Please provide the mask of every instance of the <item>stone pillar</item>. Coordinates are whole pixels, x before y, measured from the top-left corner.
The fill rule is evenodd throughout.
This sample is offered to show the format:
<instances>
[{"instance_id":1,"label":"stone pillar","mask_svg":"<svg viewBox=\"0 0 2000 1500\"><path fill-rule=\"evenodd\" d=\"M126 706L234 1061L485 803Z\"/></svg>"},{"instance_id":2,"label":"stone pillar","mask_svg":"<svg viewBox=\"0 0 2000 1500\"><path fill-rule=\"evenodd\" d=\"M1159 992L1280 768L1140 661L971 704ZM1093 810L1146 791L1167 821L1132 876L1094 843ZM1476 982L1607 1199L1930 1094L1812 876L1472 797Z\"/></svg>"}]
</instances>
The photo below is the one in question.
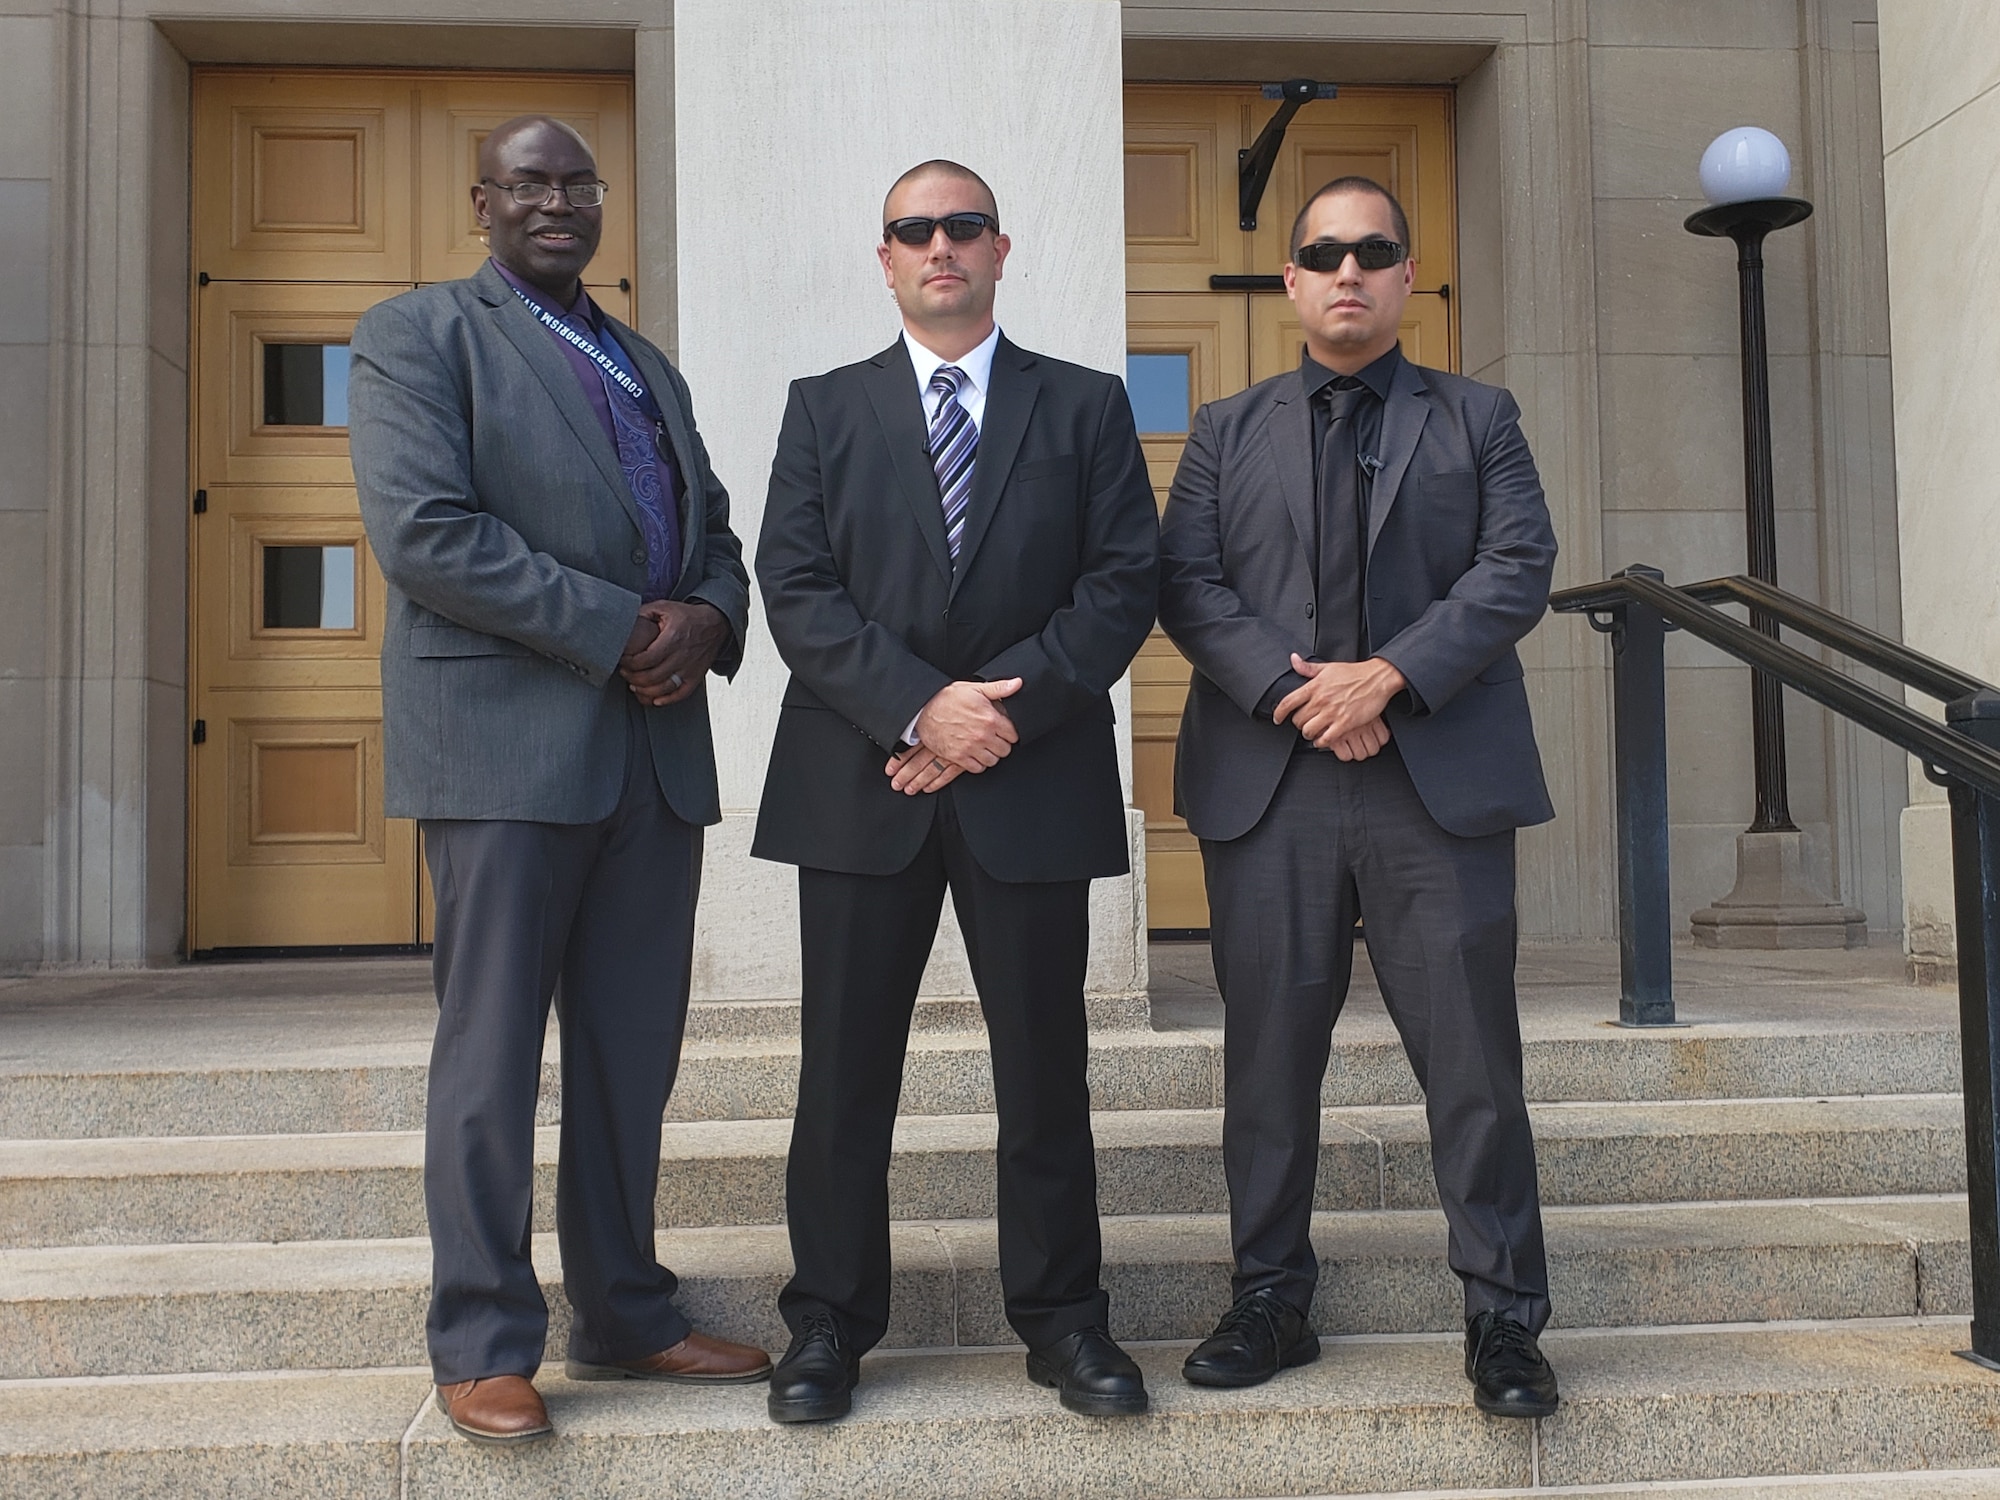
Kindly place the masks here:
<instances>
[{"instance_id":1,"label":"stone pillar","mask_svg":"<svg viewBox=\"0 0 2000 1500\"><path fill-rule=\"evenodd\" d=\"M1907 643L1989 680L2000 678L2000 587L1995 584L1994 559L2000 556L2000 511L1992 502L1994 475L2000 471L2000 320L1985 293L2000 262L2000 17L1985 0L1934 0L1923 6L1885 5L1880 8L1881 85L1904 634ZM1915 978L1948 979L1955 969L1949 812L1941 794L1912 762L1902 833L1906 948Z\"/></svg>"},{"instance_id":2,"label":"stone pillar","mask_svg":"<svg viewBox=\"0 0 2000 1500\"><path fill-rule=\"evenodd\" d=\"M1115 0L956 0L945 7L919 0L679 0L674 17L679 355L716 470L732 490L734 527L753 548L789 380L864 358L891 342L900 326L875 260L883 194L903 169L934 156L959 160L989 179L1014 246L996 310L1004 330L1019 344L1094 367L1123 372L1124 324L1121 17ZM710 833L696 960L697 999L772 998L798 992L794 872L747 856L785 673L757 611L743 672L713 697L725 821ZM1143 877L1099 882L1093 894L1090 988L1101 1012L1144 995L1145 972ZM948 919L923 986L927 995L969 994L962 946ZM1119 689L1120 759L1130 797L1129 692ZM1135 871L1143 868L1142 825L1128 813Z\"/></svg>"},{"instance_id":3,"label":"stone pillar","mask_svg":"<svg viewBox=\"0 0 2000 1500\"><path fill-rule=\"evenodd\" d=\"M0 243L13 270L0 297L0 448L9 459L0 472L0 968L27 966L43 958L48 700L46 657L50 531L50 269L52 134L57 89L55 21L47 16L10 15L0 19L0 41L24 73L0 101L0 127L14 147L0 184Z\"/></svg>"}]
</instances>

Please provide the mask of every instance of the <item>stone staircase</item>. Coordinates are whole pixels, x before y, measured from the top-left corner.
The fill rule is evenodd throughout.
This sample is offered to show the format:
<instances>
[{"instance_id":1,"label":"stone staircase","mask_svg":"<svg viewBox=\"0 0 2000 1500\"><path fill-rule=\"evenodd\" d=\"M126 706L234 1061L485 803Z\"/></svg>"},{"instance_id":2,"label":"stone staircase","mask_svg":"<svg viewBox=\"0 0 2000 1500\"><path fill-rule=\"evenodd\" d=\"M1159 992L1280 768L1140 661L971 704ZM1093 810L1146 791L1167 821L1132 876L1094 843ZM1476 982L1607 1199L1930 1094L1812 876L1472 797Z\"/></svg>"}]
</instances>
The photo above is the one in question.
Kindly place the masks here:
<instances>
[{"instance_id":1,"label":"stone staircase","mask_svg":"<svg viewBox=\"0 0 2000 1500\"><path fill-rule=\"evenodd\" d=\"M421 966L389 963L185 969L166 975L0 981L0 1496L531 1496L1200 1497L1680 1490L1737 1497L2000 1496L2000 1379L1956 1358L1969 1302L1957 1049L1949 994L1906 989L1856 955L1686 960L1680 992L1689 1028L1644 1034L1610 1027L1606 953L1578 948L1529 954L1526 1051L1549 1233L1563 1411L1545 1423L1505 1423L1476 1413L1460 1370L1458 1291L1447 1271L1417 1092L1380 1006L1360 984L1326 1080L1316 1240L1326 1267L1314 1319L1329 1342L1322 1362L1245 1393L1197 1391L1178 1379L1177 1363L1227 1302L1228 1242L1220 1160L1220 1032L1196 951L1161 950L1155 1000L1098 1001L1092 1072L1113 1328L1147 1366L1155 1413L1136 1422L1077 1419L1028 1382L1001 1310L993 1213L991 1084L973 1007L925 1001L911 1050L892 1176L897 1268L893 1325L845 1423L802 1430L767 1423L761 1389L570 1385L557 1374L566 1321L554 1235L537 1238L558 1362L541 1381L561 1436L530 1452L498 1453L456 1440L428 1405L421 1328L429 1268L420 1187L423 1075L430 1019ZM707 1330L782 1347L773 1299L789 1269L781 1186L797 1064L795 1004L700 1005L667 1126L661 1197L664 1257L684 1279L684 1307ZM550 1228L555 1138L545 1127L538 1229Z\"/></svg>"}]
</instances>

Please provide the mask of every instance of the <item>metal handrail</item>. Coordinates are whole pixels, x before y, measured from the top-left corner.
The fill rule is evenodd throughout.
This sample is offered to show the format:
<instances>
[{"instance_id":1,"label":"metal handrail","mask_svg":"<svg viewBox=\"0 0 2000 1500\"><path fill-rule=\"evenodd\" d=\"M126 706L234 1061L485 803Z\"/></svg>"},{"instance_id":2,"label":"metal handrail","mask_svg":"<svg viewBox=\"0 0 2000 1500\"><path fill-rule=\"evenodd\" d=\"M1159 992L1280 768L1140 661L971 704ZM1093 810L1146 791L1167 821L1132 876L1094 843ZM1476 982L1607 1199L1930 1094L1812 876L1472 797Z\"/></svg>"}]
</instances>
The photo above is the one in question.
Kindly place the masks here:
<instances>
[{"instance_id":1,"label":"metal handrail","mask_svg":"<svg viewBox=\"0 0 2000 1500\"><path fill-rule=\"evenodd\" d=\"M1620 1023L1638 1026L1673 1025L1664 634L1678 628L1755 667L1773 683L1801 693L1912 753L1950 793L1973 1312L1970 1360L2000 1371L2000 689L1765 582L1740 576L1673 588L1656 569L1636 567L1600 583L1561 591L1550 602L1556 612L1581 614L1611 639L1619 932L1621 956ZM1946 704L1944 725L1779 640L1782 625ZM1749 624L1721 612L1716 604L1740 604L1752 611Z\"/></svg>"},{"instance_id":2,"label":"metal handrail","mask_svg":"<svg viewBox=\"0 0 2000 1500\"><path fill-rule=\"evenodd\" d=\"M2000 691L1991 684L1778 587L1746 575L1735 575L1676 586L1681 594L1705 604L1726 602L1743 604L1868 667L1944 702L1981 691ZM1627 574L1600 583L1563 590L1552 597L1551 607L1558 612L1598 612L1629 596Z\"/></svg>"},{"instance_id":3,"label":"metal handrail","mask_svg":"<svg viewBox=\"0 0 2000 1500\"><path fill-rule=\"evenodd\" d=\"M1803 632L1935 697L1951 700L1994 689L1988 684L1769 585L1740 575L1679 588L1647 574L1627 572L1604 582L1561 591L1550 598L1552 611L1597 616L1632 602L1645 603L1669 623L1770 674L1786 686L1851 719L1916 756L1933 777L1953 776L1984 794L2000 798L2000 755L1714 608L1700 596L1753 604Z\"/></svg>"}]
</instances>

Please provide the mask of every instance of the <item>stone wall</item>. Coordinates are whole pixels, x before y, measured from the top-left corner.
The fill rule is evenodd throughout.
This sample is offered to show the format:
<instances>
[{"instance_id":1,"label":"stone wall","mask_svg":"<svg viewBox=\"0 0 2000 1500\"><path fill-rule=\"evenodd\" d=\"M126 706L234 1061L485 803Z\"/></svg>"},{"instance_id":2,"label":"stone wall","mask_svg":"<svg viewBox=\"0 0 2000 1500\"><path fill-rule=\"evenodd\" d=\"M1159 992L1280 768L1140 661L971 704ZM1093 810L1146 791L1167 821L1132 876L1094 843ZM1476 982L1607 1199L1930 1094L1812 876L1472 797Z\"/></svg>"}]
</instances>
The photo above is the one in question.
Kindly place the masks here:
<instances>
[{"instance_id":1,"label":"stone wall","mask_svg":"<svg viewBox=\"0 0 2000 1500\"><path fill-rule=\"evenodd\" d=\"M2000 326L1986 277L2000 262L2000 17L1983 0L1927 0L1926 4L1882 7L1881 72L1888 257L1906 639L1915 649L1938 655L1989 681L2000 679L2000 592L1994 566L2000 555L2000 507L1993 503L2000 460ZM1908 953L1919 975L1946 977L1954 963L1949 814L1941 793L1912 768L1902 829Z\"/></svg>"}]
</instances>

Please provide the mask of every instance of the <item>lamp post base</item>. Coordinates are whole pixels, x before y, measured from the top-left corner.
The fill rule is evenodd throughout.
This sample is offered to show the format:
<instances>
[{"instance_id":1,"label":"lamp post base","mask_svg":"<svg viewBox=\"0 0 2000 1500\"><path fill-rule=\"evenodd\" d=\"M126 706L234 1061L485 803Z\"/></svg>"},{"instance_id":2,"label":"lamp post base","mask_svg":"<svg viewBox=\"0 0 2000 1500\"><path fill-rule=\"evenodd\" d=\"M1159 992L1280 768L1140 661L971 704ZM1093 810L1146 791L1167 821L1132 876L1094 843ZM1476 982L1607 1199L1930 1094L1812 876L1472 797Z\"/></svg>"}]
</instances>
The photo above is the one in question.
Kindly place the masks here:
<instances>
[{"instance_id":1,"label":"lamp post base","mask_svg":"<svg viewBox=\"0 0 2000 1500\"><path fill-rule=\"evenodd\" d=\"M1819 889L1804 867L1803 835L1799 831L1746 832L1737 836L1737 880L1730 894L1691 915L1692 934L1697 945L1710 948L1778 950L1864 947L1868 940L1865 914L1834 902Z\"/></svg>"}]
</instances>

